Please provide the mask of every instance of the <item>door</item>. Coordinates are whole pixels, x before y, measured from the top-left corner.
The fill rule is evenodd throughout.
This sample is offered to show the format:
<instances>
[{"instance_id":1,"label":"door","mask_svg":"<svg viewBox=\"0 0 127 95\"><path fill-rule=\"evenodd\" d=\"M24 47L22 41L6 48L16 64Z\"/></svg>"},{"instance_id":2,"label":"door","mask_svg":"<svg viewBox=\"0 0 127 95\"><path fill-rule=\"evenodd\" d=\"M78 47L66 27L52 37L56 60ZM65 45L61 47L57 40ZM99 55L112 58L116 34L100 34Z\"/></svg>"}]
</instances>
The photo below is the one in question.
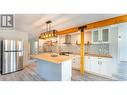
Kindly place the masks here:
<instances>
[{"instance_id":1,"label":"door","mask_svg":"<svg viewBox=\"0 0 127 95\"><path fill-rule=\"evenodd\" d=\"M15 51L17 47L16 42L15 40L3 40L3 51Z\"/></svg>"},{"instance_id":2,"label":"door","mask_svg":"<svg viewBox=\"0 0 127 95\"><path fill-rule=\"evenodd\" d=\"M2 70L2 74L4 74L12 72L16 69L16 56L14 52L4 52L3 55Z\"/></svg>"},{"instance_id":3,"label":"door","mask_svg":"<svg viewBox=\"0 0 127 95\"><path fill-rule=\"evenodd\" d=\"M99 74L100 72L100 65L98 59L98 57L91 57L91 72Z\"/></svg>"},{"instance_id":4,"label":"door","mask_svg":"<svg viewBox=\"0 0 127 95\"><path fill-rule=\"evenodd\" d=\"M24 48L23 41L17 40L16 43L16 50L19 51L23 51L23 46ZM38 49L38 45L37 43L37 47Z\"/></svg>"},{"instance_id":5,"label":"door","mask_svg":"<svg viewBox=\"0 0 127 95\"><path fill-rule=\"evenodd\" d=\"M19 70L23 68L23 52L3 52L3 56L2 60L3 58L2 67L2 74L4 74L12 72Z\"/></svg>"},{"instance_id":6,"label":"door","mask_svg":"<svg viewBox=\"0 0 127 95\"><path fill-rule=\"evenodd\" d=\"M105 42L109 42L110 38L109 40L110 36L110 32L109 28L103 28L101 29L102 35L102 42L104 43Z\"/></svg>"},{"instance_id":7,"label":"door","mask_svg":"<svg viewBox=\"0 0 127 95\"><path fill-rule=\"evenodd\" d=\"M86 71L90 72L91 70L91 57L89 56L85 56L85 67L84 67Z\"/></svg>"},{"instance_id":8,"label":"door","mask_svg":"<svg viewBox=\"0 0 127 95\"><path fill-rule=\"evenodd\" d=\"M119 61L124 62L126 63L127 61L127 23L121 23L120 25L119 23L118 32L118 36L119 36L118 40L119 54Z\"/></svg>"},{"instance_id":9,"label":"door","mask_svg":"<svg viewBox=\"0 0 127 95\"><path fill-rule=\"evenodd\" d=\"M99 38L99 30L97 29L95 30L93 30L92 33L92 42L94 43L98 42Z\"/></svg>"},{"instance_id":10,"label":"door","mask_svg":"<svg viewBox=\"0 0 127 95\"><path fill-rule=\"evenodd\" d=\"M111 62L112 62L110 58L102 58L101 61L101 67L100 74L103 75L110 77L112 77L112 72L111 68L112 64Z\"/></svg>"}]
</instances>

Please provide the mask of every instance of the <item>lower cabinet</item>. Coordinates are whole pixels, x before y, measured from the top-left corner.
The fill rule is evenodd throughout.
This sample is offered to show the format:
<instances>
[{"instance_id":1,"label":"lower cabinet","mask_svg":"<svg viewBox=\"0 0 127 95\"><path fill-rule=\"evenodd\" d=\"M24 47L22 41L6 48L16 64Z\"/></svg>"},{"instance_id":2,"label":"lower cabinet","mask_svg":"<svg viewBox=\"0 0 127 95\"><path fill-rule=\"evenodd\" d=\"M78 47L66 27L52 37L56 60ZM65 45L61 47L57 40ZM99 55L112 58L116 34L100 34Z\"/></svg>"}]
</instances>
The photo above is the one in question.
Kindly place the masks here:
<instances>
[{"instance_id":1,"label":"lower cabinet","mask_svg":"<svg viewBox=\"0 0 127 95\"><path fill-rule=\"evenodd\" d=\"M100 67L101 65L100 72L101 74L107 76L112 77L112 68L111 70L112 64L112 59L110 58L101 58L100 61Z\"/></svg>"},{"instance_id":2,"label":"lower cabinet","mask_svg":"<svg viewBox=\"0 0 127 95\"><path fill-rule=\"evenodd\" d=\"M91 57L87 56L85 56L85 65L84 69L89 72L91 71Z\"/></svg>"},{"instance_id":3,"label":"lower cabinet","mask_svg":"<svg viewBox=\"0 0 127 95\"><path fill-rule=\"evenodd\" d=\"M75 69L80 70L80 56L79 55L75 55L72 61L72 68Z\"/></svg>"},{"instance_id":4,"label":"lower cabinet","mask_svg":"<svg viewBox=\"0 0 127 95\"><path fill-rule=\"evenodd\" d=\"M110 77L112 77L112 72L111 68L112 64L112 58L109 58L97 57L85 56L85 70L89 72L98 74L99 75Z\"/></svg>"}]
</instances>

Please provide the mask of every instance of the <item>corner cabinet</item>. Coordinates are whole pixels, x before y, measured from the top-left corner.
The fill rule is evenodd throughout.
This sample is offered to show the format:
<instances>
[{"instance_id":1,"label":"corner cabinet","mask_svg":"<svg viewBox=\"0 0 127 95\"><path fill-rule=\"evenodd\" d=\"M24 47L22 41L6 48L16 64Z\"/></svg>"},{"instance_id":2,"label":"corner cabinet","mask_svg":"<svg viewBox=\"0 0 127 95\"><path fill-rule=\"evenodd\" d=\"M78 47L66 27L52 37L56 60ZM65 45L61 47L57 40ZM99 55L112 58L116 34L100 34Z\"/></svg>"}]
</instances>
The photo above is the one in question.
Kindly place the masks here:
<instances>
[{"instance_id":1,"label":"corner cabinet","mask_svg":"<svg viewBox=\"0 0 127 95\"><path fill-rule=\"evenodd\" d=\"M108 43L110 43L110 34L111 30L110 32L110 27L102 27L104 28L100 28L92 30L92 43L95 44Z\"/></svg>"}]
</instances>

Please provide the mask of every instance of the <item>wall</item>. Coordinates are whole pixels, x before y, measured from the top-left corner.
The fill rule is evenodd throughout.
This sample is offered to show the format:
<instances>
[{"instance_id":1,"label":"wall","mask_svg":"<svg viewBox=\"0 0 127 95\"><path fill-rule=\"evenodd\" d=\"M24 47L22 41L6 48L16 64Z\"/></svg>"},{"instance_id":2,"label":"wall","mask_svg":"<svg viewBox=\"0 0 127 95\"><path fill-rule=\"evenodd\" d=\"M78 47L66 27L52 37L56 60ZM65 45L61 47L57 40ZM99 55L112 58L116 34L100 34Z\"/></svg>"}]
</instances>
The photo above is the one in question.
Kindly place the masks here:
<instances>
[{"instance_id":1,"label":"wall","mask_svg":"<svg viewBox=\"0 0 127 95\"><path fill-rule=\"evenodd\" d=\"M89 29L89 31L86 31L84 34L84 42L85 44L88 43L88 40L91 44L92 42L92 33Z\"/></svg>"},{"instance_id":2,"label":"wall","mask_svg":"<svg viewBox=\"0 0 127 95\"><path fill-rule=\"evenodd\" d=\"M118 34L121 32L123 32L123 35L126 36L127 36L126 32L125 34L126 29L125 27L125 31L121 31L119 28L119 25L115 24L117 25L115 25L112 27L111 28L111 38L110 51L111 49L110 53L111 53L113 57L112 60L113 58L112 65L113 68L112 69L113 74L113 78L121 80L127 80L127 63L121 62L119 60L119 55L120 57L119 52L119 46L121 46L121 44L127 44L125 43L119 43L118 38ZM123 27L122 29L124 29ZM127 23L126 24L127 26Z\"/></svg>"},{"instance_id":3,"label":"wall","mask_svg":"<svg viewBox=\"0 0 127 95\"><path fill-rule=\"evenodd\" d=\"M21 32L13 30L0 30L0 39L3 38L1 39L6 39L19 40L23 40L24 42L24 60L23 60L25 65L26 64L28 63L28 34L24 32Z\"/></svg>"},{"instance_id":4,"label":"wall","mask_svg":"<svg viewBox=\"0 0 127 95\"><path fill-rule=\"evenodd\" d=\"M111 41L110 48L110 52L112 56L112 68L113 66L112 70L112 74L113 78L115 78L117 74L117 70L118 60L118 27L117 26L113 26L112 28L111 26Z\"/></svg>"}]
</instances>

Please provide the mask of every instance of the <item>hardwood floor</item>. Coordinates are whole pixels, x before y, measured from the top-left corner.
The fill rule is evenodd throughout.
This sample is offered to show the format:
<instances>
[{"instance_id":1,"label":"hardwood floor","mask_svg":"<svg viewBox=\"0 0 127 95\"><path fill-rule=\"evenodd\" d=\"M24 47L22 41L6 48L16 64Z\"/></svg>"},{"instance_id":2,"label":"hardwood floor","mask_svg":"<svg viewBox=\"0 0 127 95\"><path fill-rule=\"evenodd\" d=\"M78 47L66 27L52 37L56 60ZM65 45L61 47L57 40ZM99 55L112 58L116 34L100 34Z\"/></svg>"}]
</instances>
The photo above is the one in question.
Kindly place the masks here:
<instances>
[{"instance_id":1,"label":"hardwood floor","mask_svg":"<svg viewBox=\"0 0 127 95\"><path fill-rule=\"evenodd\" d=\"M30 65L25 67L23 70L8 74L4 75L0 75L0 81L44 81L44 79L42 78L37 74L35 69L36 65L37 64L30 64Z\"/></svg>"},{"instance_id":2,"label":"hardwood floor","mask_svg":"<svg viewBox=\"0 0 127 95\"><path fill-rule=\"evenodd\" d=\"M0 81L46 81L36 73L36 63L33 63L31 64L30 65L25 67L23 70L9 74L4 75L0 75ZM110 81L112 80L108 79L98 76L87 73L85 73L85 76L82 76L79 71L75 70L72 70L72 81Z\"/></svg>"},{"instance_id":3,"label":"hardwood floor","mask_svg":"<svg viewBox=\"0 0 127 95\"><path fill-rule=\"evenodd\" d=\"M72 70L72 81L113 81L110 79L99 76L95 75L85 72L85 75L81 75L79 70Z\"/></svg>"}]
</instances>

